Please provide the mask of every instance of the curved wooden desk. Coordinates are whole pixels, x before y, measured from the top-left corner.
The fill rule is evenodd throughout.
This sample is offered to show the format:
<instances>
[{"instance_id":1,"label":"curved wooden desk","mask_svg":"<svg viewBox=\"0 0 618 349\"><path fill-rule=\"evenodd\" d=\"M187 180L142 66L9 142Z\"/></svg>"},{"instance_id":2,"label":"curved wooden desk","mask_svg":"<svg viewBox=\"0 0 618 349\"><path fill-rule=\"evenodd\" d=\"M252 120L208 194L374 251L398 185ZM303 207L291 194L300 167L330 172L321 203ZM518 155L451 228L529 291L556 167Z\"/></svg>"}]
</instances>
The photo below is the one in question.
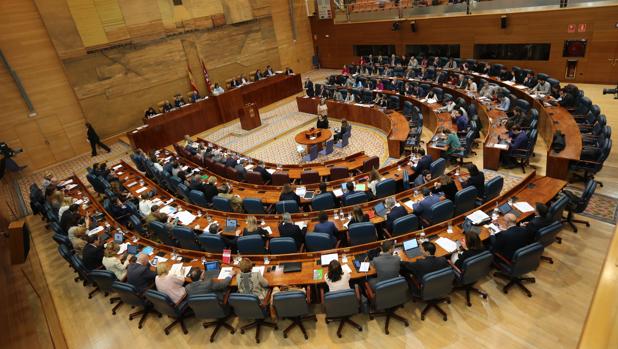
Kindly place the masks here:
<instances>
[{"instance_id":1,"label":"curved wooden desk","mask_svg":"<svg viewBox=\"0 0 618 349\"><path fill-rule=\"evenodd\" d=\"M313 129L306 130L299 133L295 136L295 142L301 145L306 146L307 150L306 150L309 154L311 146L316 145L318 146L318 150L322 150L322 144L328 140L332 137L332 132L328 129L315 129L311 128Z\"/></svg>"}]
</instances>

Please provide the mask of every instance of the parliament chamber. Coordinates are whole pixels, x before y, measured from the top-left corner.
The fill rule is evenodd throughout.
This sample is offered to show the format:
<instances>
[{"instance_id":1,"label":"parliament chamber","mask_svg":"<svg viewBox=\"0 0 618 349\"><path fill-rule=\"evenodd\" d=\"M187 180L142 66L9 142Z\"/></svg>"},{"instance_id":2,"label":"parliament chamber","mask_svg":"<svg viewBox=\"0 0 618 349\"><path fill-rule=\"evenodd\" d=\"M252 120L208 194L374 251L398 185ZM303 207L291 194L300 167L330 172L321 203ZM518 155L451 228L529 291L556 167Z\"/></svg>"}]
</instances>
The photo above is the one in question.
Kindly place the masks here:
<instances>
[{"instance_id":1,"label":"parliament chamber","mask_svg":"<svg viewBox=\"0 0 618 349\"><path fill-rule=\"evenodd\" d=\"M614 234L618 217L618 168L612 133L618 119L618 5L613 1L577 0L398 1L350 0L74 1L6 0L0 7L0 47L3 102L0 173L2 276L2 348L221 347L283 347L372 348L387 345L429 348L615 348L618 344L618 239Z\"/></svg>"}]
</instances>

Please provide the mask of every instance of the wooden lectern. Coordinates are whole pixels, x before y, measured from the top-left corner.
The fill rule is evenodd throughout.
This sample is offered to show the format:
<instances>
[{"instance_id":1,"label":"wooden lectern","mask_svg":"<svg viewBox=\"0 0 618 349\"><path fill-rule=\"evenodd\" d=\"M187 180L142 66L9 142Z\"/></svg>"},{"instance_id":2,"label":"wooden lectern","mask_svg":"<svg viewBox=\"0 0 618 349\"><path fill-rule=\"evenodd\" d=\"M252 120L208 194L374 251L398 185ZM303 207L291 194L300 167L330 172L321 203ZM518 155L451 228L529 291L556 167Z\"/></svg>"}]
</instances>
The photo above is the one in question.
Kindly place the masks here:
<instances>
[{"instance_id":1,"label":"wooden lectern","mask_svg":"<svg viewBox=\"0 0 618 349\"><path fill-rule=\"evenodd\" d=\"M250 130L255 128L261 125L261 121L258 109L256 103L246 103L240 111L240 120L241 126L243 130Z\"/></svg>"},{"instance_id":2,"label":"wooden lectern","mask_svg":"<svg viewBox=\"0 0 618 349\"><path fill-rule=\"evenodd\" d=\"M8 228L9 234L9 247L11 259L11 264L20 264L24 263L28 254L30 247L30 238L29 233L24 220L18 220L10 223Z\"/></svg>"}]
</instances>

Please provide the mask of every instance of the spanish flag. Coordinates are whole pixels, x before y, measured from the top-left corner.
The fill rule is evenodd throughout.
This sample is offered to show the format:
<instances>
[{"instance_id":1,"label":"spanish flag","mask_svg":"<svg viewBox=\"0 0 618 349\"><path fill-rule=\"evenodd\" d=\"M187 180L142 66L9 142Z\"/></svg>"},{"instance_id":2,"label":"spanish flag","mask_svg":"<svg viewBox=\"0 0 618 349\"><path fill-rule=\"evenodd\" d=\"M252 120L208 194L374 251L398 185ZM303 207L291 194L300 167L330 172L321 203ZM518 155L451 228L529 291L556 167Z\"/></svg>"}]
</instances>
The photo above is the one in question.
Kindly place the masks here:
<instances>
[{"instance_id":1,"label":"spanish flag","mask_svg":"<svg viewBox=\"0 0 618 349\"><path fill-rule=\"evenodd\" d=\"M189 81L191 86L192 90L198 93L199 95L199 91L197 86L194 80L190 66L187 63L187 69Z\"/></svg>"},{"instance_id":2,"label":"spanish flag","mask_svg":"<svg viewBox=\"0 0 618 349\"><path fill-rule=\"evenodd\" d=\"M209 79L209 75L204 62L202 58L200 58L200 60L202 67L203 74L207 90L207 94L209 95L212 93L211 88L211 84Z\"/></svg>"}]
</instances>

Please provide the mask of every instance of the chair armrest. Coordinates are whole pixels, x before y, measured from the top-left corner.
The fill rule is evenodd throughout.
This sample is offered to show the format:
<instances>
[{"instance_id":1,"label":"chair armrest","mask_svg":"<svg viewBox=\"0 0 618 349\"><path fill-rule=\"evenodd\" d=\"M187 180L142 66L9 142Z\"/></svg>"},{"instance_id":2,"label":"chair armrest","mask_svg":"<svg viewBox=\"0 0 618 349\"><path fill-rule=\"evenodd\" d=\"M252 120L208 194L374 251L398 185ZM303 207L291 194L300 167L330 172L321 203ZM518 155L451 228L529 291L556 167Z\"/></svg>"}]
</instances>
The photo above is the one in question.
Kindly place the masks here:
<instances>
[{"instance_id":1,"label":"chair armrest","mask_svg":"<svg viewBox=\"0 0 618 349\"><path fill-rule=\"evenodd\" d=\"M388 237L389 238L393 237L392 236L387 230L388 229L383 228L382 230L383 230L384 235Z\"/></svg>"},{"instance_id":2,"label":"chair armrest","mask_svg":"<svg viewBox=\"0 0 618 349\"><path fill-rule=\"evenodd\" d=\"M224 304L228 304L228 300L231 293L231 289L229 288L228 288L224 296L223 303Z\"/></svg>"},{"instance_id":3,"label":"chair armrest","mask_svg":"<svg viewBox=\"0 0 618 349\"><path fill-rule=\"evenodd\" d=\"M270 239L267 239L265 243L265 248L268 252L269 250L269 245Z\"/></svg>"},{"instance_id":4,"label":"chair armrest","mask_svg":"<svg viewBox=\"0 0 618 349\"><path fill-rule=\"evenodd\" d=\"M600 163L596 161L589 160L585 160L579 159L581 160L575 160L575 162L587 163L590 164L595 165L599 165Z\"/></svg>"},{"instance_id":5,"label":"chair armrest","mask_svg":"<svg viewBox=\"0 0 618 349\"><path fill-rule=\"evenodd\" d=\"M310 287L311 286L307 285L305 290L306 292L306 300L308 304L311 304L311 296Z\"/></svg>"},{"instance_id":6,"label":"chair armrest","mask_svg":"<svg viewBox=\"0 0 618 349\"><path fill-rule=\"evenodd\" d=\"M305 245L306 244L302 243L299 249L299 252L304 252L305 246Z\"/></svg>"},{"instance_id":7,"label":"chair armrest","mask_svg":"<svg viewBox=\"0 0 618 349\"><path fill-rule=\"evenodd\" d=\"M272 289L270 288L269 287L266 297L262 301L260 305L261 307L265 309L269 306L272 293Z\"/></svg>"},{"instance_id":8,"label":"chair armrest","mask_svg":"<svg viewBox=\"0 0 618 349\"><path fill-rule=\"evenodd\" d=\"M341 240L337 240L335 248L339 248L341 243Z\"/></svg>"},{"instance_id":9,"label":"chair armrest","mask_svg":"<svg viewBox=\"0 0 618 349\"><path fill-rule=\"evenodd\" d=\"M498 257L500 259L508 265L512 265L511 261L509 260L505 257L498 253L494 253L494 256Z\"/></svg>"},{"instance_id":10,"label":"chair armrest","mask_svg":"<svg viewBox=\"0 0 618 349\"><path fill-rule=\"evenodd\" d=\"M355 284L355 289L354 287L355 291L356 297L360 302L361 299L360 288L358 284Z\"/></svg>"},{"instance_id":11,"label":"chair armrest","mask_svg":"<svg viewBox=\"0 0 618 349\"><path fill-rule=\"evenodd\" d=\"M463 273L461 271L449 258L448 262L451 266L456 274L459 276Z\"/></svg>"},{"instance_id":12,"label":"chair armrest","mask_svg":"<svg viewBox=\"0 0 618 349\"><path fill-rule=\"evenodd\" d=\"M187 293L186 293L175 303L176 307L178 305L187 298Z\"/></svg>"},{"instance_id":13,"label":"chair armrest","mask_svg":"<svg viewBox=\"0 0 618 349\"><path fill-rule=\"evenodd\" d=\"M320 291L320 303L323 304L324 302L324 289L323 287L319 287Z\"/></svg>"},{"instance_id":14,"label":"chair armrest","mask_svg":"<svg viewBox=\"0 0 618 349\"><path fill-rule=\"evenodd\" d=\"M374 291L371 288L368 282L366 280L364 283L365 290L367 295L370 300L373 300L375 297Z\"/></svg>"}]
</instances>

